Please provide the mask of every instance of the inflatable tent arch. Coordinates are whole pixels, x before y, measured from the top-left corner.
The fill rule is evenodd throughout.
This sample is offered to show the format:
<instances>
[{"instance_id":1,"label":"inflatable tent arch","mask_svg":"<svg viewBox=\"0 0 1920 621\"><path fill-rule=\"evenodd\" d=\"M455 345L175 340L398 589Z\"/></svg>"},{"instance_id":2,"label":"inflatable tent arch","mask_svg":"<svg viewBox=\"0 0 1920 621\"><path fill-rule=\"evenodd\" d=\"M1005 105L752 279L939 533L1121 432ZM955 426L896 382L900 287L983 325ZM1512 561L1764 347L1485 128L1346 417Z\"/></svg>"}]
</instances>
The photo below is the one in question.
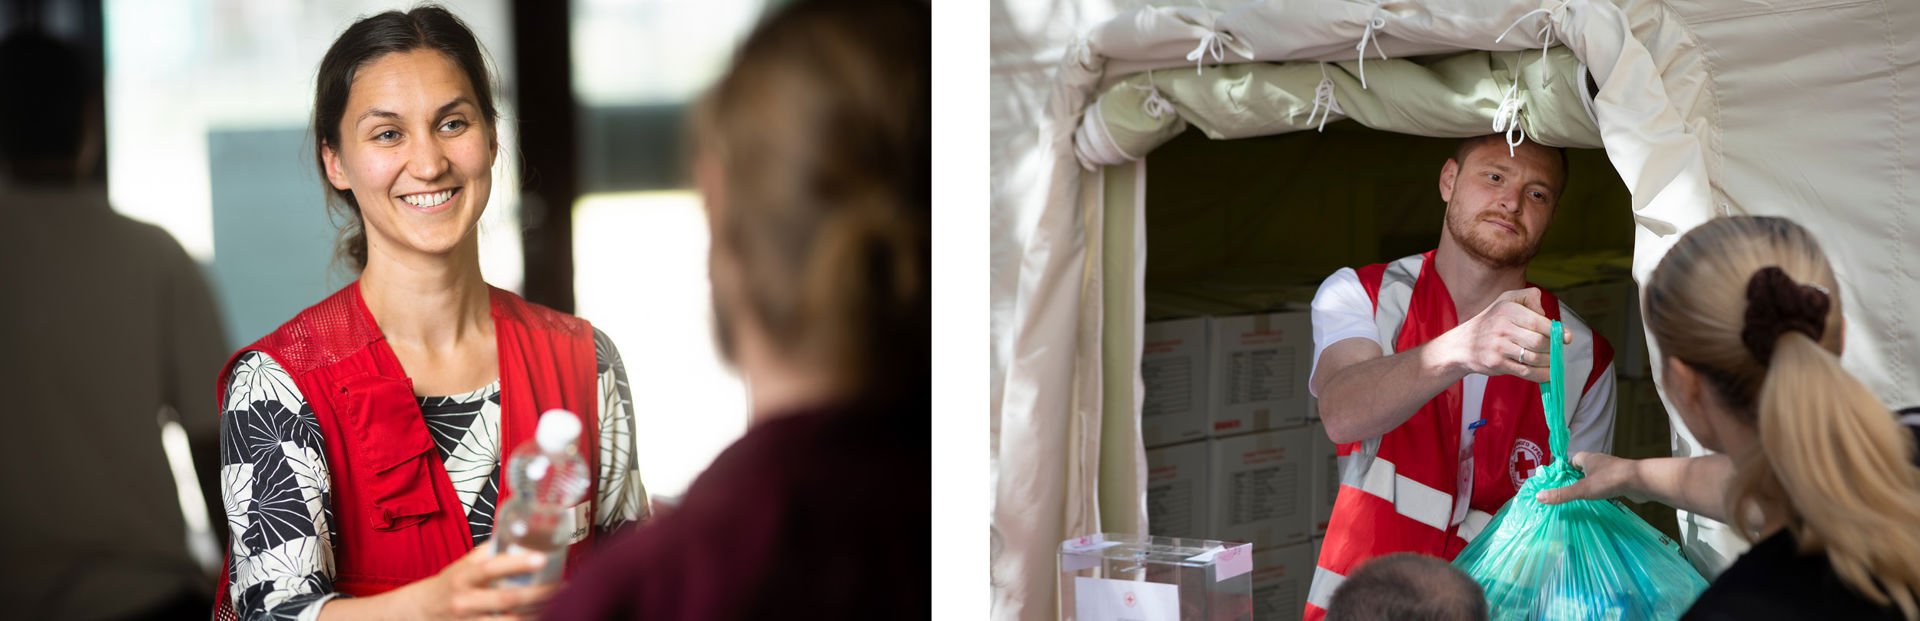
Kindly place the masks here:
<instances>
[{"instance_id":1,"label":"inflatable tent arch","mask_svg":"<svg viewBox=\"0 0 1920 621\"><path fill-rule=\"evenodd\" d=\"M1071 533L1140 530L1144 521L1144 457L1138 434L1138 348L1144 263L1139 169L1128 164L1190 123L1217 137L1306 129L1328 115L1381 123L1383 129L1426 135L1487 133L1495 115L1548 144L1601 148L1632 195L1635 279L1642 282L1677 235L1717 213L1782 213L1798 217L1819 235L1888 248L1909 241L1904 217L1880 218L1893 232L1881 238L1824 213L1802 213L1763 191L1747 192L1723 180L1750 181L1781 165L1726 157L1722 129L1721 90L1730 90L1705 65L1700 24L1759 19L1808 8L1841 7L1798 23L1835 28L1847 23L1884 26L1888 34L1920 21L1912 10L1862 2L1806 2L1728 12L1675 3L1568 1L1537 5L1458 0L1450 2L1268 2L1220 12L1204 8L1144 8L1104 22L1070 44L1054 76L1043 140L1053 162L1031 231L1018 248L1018 276L1007 319L996 317L994 431L993 580L996 618L1046 618L1055 614L1053 560L1059 541ZM1915 400L1893 376L1906 368L1914 337L1884 328L1899 323L1886 302L1919 293L1896 256L1894 274L1838 259L1840 272L1854 271L1848 298L1850 367L1890 401ZM1489 111L1483 103L1464 106L1482 126L1410 112L1390 103L1402 76L1434 67L1380 60L1436 56L1472 59L1479 51L1477 87L1453 95L1484 103L1483 85L1507 86ZM1876 95L1912 64L1912 47L1888 35L1886 41L1853 40L1850 55L1883 62L1884 73L1855 78L1855 86ZM1890 191L1866 192L1877 206L1906 204L1905 175L1895 174ZM1860 140L1896 164L1911 161L1900 142ZM1882 343L1861 357L1853 334L1864 326ZM1248 92L1258 92L1278 107L1250 113ZM1600 89L1585 101L1578 76L1582 66ZM1544 113L1579 101L1584 115ZM1225 79L1277 71L1282 88L1264 78ZM1900 119L1897 106L1867 116ZM1598 137L1577 135L1583 117ZM1209 90L1226 106L1205 106ZM1354 43L1370 55L1363 70ZM1840 135L1861 139L1864 127Z\"/></svg>"}]
</instances>

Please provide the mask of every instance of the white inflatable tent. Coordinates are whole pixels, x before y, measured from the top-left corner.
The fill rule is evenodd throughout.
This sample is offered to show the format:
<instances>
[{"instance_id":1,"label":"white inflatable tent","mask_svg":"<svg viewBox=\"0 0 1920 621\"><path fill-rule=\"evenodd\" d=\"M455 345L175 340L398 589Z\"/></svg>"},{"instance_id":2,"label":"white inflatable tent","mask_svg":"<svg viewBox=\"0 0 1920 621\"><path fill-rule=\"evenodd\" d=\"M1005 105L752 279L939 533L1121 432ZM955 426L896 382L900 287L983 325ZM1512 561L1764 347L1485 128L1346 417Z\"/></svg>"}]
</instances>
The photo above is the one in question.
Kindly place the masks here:
<instances>
[{"instance_id":1,"label":"white inflatable tent","mask_svg":"<svg viewBox=\"0 0 1920 621\"><path fill-rule=\"evenodd\" d=\"M1129 164L1191 122L1217 139L1316 128L1324 114L1394 131L1443 137L1495 116L1550 145L1600 147L1631 193L1635 227L1633 273L1642 282L1677 234L1717 214L1744 213L1792 216L1823 240L1840 274L1849 328L1844 362L1890 406L1920 404L1920 335L1904 314L1920 300L1920 219L1915 210L1914 84L1920 84L1920 4L1870 0L1726 3L1705 1L1427 2L1278 1L1237 6L1000 0L993 3L993 429L992 580L996 619L1054 617L1055 551L1068 534L1144 530L1144 460L1138 432L1137 346L1145 246L1137 202L1142 176ZM1466 112L1443 119L1444 105L1394 118L1396 96L1433 66L1382 61L1490 51L1477 64L1497 88L1489 110L1482 78L1451 91ZM1264 93L1267 107L1243 105L1251 92ZM1582 101L1583 71L1599 89ZM1597 136L1580 134L1578 108ZM1367 85L1356 85L1363 52Z\"/></svg>"}]
</instances>

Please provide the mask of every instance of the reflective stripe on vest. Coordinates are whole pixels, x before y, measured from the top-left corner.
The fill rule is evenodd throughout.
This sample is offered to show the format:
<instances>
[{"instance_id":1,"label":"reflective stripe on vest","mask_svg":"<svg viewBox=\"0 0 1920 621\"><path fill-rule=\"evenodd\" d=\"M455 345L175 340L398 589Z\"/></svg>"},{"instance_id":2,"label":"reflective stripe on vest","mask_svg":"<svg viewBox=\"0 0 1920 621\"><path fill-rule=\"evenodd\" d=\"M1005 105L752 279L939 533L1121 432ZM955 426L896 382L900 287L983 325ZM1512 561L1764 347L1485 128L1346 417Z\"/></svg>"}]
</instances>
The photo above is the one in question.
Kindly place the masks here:
<instances>
[{"instance_id":1,"label":"reflective stripe on vest","mask_svg":"<svg viewBox=\"0 0 1920 621\"><path fill-rule=\"evenodd\" d=\"M1397 473L1397 466L1389 460L1375 456L1368 459L1369 466L1365 468L1350 468L1355 455L1336 457L1342 476L1342 485L1358 489L1391 503L1397 513L1442 531L1448 527L1453 507L1452 495Z\"/></svg>"},{"instance_id":2,"label":"reflective stripe on vest","mask_svg":"<svg viewBox=\"0 0 1920 621\"><path fill-rule=\"evenodd\" d=\"M1415 255L1392 262L1384 271L1377 296L1375 321L1384 355L1391 355L1409 310L1413 290L1424 260L1423 255Z\"/></svg>"},{"instance_id":3,"label":"reflective stripe on vest","mask_svg":"<svg viewBox=\"0 0 1920 621\"><path fill-rule=\"evenodd\" d=\"M1343 485L1360 489L1393 504L1397 513L1439 530L1446 530L1454 511L1454 496L1399 474L1394 463L1377 457L1382 436L1366 438L1359 450L1337 458ZM1415 255L1394 261L1384 270L1377 296L1375 319L1384 354L1391 355L1409 310L1413 290L1424 261L1423 255Z\"/></svg>"},{"instance_id":4,"label":"reflective stripe on vest","mask_svg":"<svg viewBox=\"0 0 1920 621\"><path fill-rule=\"evenodd\" d=\"M1333 594L1344 581L1346 576L1321 567L1316 567L1307 598L1308 604L1323 609L1327 609Z\"/></svg>"},{"instance_id":5,"label":"reflective stripe on vest","mask_svg":"<svg viewBox=\"0 0 1920 621\"><path fill-rule=\"evenodd\" d=\"M1469 511L1466 517L1457 530L1456 535L1465 541L1470 542L1480 534L1490 522L1493 516L1488 513L1476 509Z\"/></svg>"}]
</instances>

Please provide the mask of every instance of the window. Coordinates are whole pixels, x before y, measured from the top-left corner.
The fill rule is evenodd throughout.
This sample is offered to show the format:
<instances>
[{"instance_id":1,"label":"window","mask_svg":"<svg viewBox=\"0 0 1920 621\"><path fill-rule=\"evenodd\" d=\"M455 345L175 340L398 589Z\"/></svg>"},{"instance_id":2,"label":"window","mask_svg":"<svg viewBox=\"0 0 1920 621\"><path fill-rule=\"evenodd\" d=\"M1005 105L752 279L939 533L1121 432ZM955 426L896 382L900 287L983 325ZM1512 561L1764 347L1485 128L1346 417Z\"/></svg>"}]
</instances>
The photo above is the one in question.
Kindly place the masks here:
<instances>
[{"instance_id":1,"label":"window","mask_svg":"<svg viewBox=\"0 0 1920 621\"><path fill-rule=\"evenodd\" d=\"M644 482L655 496L678 496L718 453L745 431L748 412L744 388L715 352L706 266L707 228L698 195L691 190L682 160L685 111L720 73L764 7L760 0L572 0L574 92L580 105L582 197L573 211L577 312L607 333L621 349L634 395L637 453Z\"/></svg>"}]
</instances>

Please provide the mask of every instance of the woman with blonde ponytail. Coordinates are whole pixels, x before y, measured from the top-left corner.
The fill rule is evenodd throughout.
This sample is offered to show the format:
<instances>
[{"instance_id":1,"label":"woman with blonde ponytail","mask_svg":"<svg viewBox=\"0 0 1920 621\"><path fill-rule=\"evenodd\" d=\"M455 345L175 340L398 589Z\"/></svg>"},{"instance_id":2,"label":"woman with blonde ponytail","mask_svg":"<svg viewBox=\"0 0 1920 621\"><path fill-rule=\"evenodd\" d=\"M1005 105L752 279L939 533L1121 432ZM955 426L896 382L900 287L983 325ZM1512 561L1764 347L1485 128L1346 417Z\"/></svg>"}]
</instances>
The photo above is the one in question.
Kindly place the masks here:
<instances>
[{"instance_id":1,"label":"woman with blonde ponytail","mask_svg":"<svg viewBox=\"0 0 1920 621\"><path fill-rule=\"evenodd\" d=\"M1622 495L1659 501L1727 521L1754 545L1704 591L1686 619L1920 619L1920 467L1916 467L1915 442L1920 429L1906 427L1838 362L1844 332L1838 283L1825 256L1805 229L1784 218L1743 216L1715 219L1685 234L1656 269L1644 290L1646 323L1663 356L1665 394L1702 445L1721 454L1697 458L1626 460L1590 453L1576 454L1573 461L1589 475L1580 484L1542 494L1544 503Z\"/></svg>"}]
</instances>

